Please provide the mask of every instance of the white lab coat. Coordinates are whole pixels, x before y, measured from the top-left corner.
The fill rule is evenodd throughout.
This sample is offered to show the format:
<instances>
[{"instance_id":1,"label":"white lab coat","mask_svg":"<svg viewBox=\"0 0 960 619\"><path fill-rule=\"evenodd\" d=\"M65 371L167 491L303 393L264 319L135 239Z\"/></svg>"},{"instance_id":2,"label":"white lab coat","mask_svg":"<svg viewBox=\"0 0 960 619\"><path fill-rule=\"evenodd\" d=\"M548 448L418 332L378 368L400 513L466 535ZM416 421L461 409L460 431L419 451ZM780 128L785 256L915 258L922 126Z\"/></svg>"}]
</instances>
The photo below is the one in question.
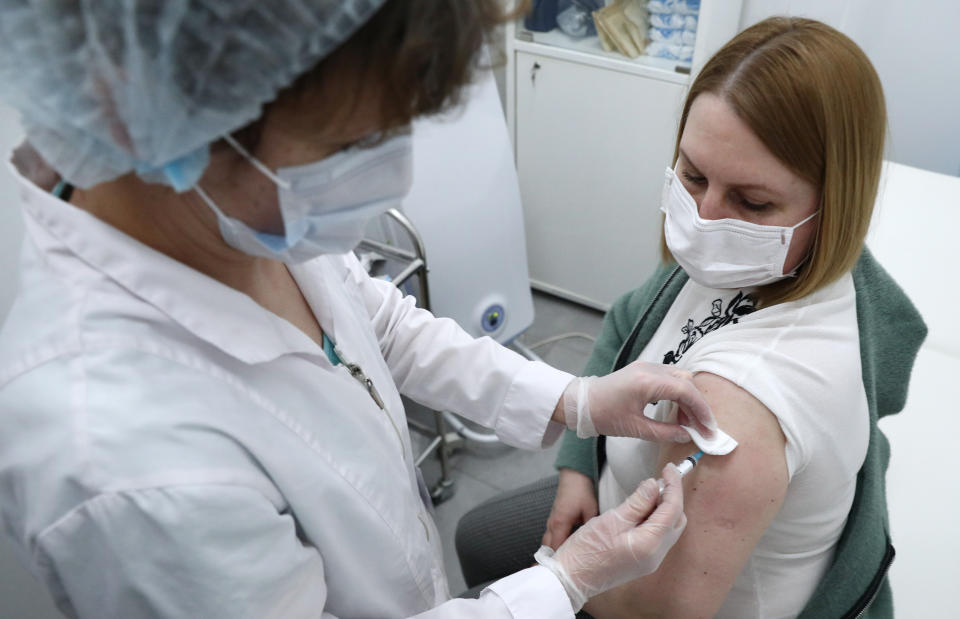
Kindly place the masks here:
<instances>
[{"instance_id":1,"label":"white lab coat","mask_svg":"<svg viewBox=\"0 0 960 619\"><path fill-rule=\"evenodd\" d=\"M5 529L15 540L32 572L47 584L61 610L79 617L408 617L571 617L571 607L559 582L545 567L531 568L496 583L477 600L449 600L437 530L423 502L399 391L435 409L453 410L494 429L505 443L535 449L555 440L561 429L548 419L570 375L527 360L486 338L475 341L450 320L433 318L389 284L368 278L352 255L323 257L290 269L323 328L337 342L345 360L361 365L387 404L384 412L342 365L334 367L312 339L244 295L153 250L21 179L26 229L19 296L0 335L0 508Z\"/></svg>"}]
</instances>

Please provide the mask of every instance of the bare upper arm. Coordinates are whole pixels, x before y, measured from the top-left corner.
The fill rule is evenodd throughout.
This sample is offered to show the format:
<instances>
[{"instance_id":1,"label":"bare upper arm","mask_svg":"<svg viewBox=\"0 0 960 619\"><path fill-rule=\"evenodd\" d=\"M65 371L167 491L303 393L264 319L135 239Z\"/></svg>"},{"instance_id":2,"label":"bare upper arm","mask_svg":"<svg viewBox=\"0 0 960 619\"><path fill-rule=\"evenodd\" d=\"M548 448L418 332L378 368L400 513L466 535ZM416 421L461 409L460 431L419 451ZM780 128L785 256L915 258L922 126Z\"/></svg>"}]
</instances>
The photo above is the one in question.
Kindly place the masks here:
<instances>
[{"instance_id":1,"label":"bare upper arm","mask_svg":"<svg viewBox=\"0 0 960 619\"><path fill-rule=\"evenodd\" d=\"M622 616L711 617L719 609L758 541L779 510L787 490L788 474L785 456L785 438L775 417L762 403L740 387L716 375L703 373L695 376L694 381L712 407L722 428L740 442L738 448L726 456L703 456L698 466L683 480L685 508L688 524L681 538L655 573L599 596L588 605L587 610L599 619ZM660 468L668 462L678 462L698 449L693 443L661 445Z\"/></svg>"}]
</instances>

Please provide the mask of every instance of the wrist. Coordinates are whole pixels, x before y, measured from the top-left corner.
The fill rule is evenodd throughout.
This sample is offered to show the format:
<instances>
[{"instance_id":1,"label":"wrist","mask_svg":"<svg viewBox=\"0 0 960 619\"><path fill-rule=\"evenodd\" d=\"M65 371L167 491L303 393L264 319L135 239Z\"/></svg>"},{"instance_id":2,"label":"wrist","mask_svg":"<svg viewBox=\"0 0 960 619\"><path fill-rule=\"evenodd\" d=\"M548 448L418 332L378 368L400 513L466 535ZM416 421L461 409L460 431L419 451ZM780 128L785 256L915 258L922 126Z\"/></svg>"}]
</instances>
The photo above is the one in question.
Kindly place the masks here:
<instances>
[{"instance_id":1,"label":"wrist","mask_svg":"<svg viewBox=\"0 0 960 619\"><path fill-rule=\"evenodd\" d=\"M591 476L573 468L565 467L560 467L558 472L560 483L588 487L592 490L593 489L594 481Z\"/></svg>"}]
</instances>

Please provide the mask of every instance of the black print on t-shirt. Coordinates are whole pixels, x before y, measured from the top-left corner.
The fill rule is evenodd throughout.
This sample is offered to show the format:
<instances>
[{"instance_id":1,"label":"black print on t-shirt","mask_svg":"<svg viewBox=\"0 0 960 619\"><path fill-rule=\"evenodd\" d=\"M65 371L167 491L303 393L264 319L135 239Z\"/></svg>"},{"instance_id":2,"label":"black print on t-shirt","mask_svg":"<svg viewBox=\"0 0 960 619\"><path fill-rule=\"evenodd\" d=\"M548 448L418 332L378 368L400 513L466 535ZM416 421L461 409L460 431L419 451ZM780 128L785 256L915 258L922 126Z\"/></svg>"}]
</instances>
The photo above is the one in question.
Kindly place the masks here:
<instances>
[{"instance_id":1,"label":"black print on t-shirt","mask_svg":"<svg viewBox=\"0 0 960 619\"><path fill-rule=\"evenodd\" d=\"M725 309L722 308L722 299L718 298L712 302L711 315L703 320L697 325L693 320L688 318L687 324L681 330L685 337L679 344L676 350L667 352L664 357L663 364L676 364L689 349L705 335L728 324L737 324L740 317L750 314L756 310L755 299L751 294L745 294L741 291L731 300Z\"/></svg>"}]
</instances>

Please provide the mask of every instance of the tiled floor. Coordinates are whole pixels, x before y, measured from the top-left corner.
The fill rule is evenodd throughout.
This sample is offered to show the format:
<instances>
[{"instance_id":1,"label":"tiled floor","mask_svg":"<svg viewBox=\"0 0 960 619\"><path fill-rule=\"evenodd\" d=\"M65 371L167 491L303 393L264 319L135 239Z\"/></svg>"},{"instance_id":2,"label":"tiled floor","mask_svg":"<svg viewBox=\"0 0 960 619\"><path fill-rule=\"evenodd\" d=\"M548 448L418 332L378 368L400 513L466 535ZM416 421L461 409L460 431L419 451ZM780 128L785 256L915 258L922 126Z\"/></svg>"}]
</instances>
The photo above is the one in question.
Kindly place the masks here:
<instances>
[{"instance_id":1,"label":"tiled floor","mask_svg":"<svg viewBox=\"0 0 960 619\"><path fill-rule=\"evenodd\" d=\"M498 443L490 444L467 442L459 445L451 456L451 465L455 482L453 497L436 507L436 519L442 540L451 593L455 595L465 589L453 542L457 523L462 515L481 502L501 492L521 486L554 473L552 465L558 445L544 451L532 452L514 449ZM535 322L520 339L529 346L551 336L571 332L583 332L594 336L599 332L602 321L602 313L544 294L534 293ZM592 342L583 338L570 338L542 346L535 351L548 363L560 369L577 374L582 370L592 348ZM423 465L426 480L429 485L439 477L439 462L431 456ZM428 421L431 413L412 406L408 413L413 417ZM413 439L424 446L427 440L414 433Z\"/></svg>"}]
</instances>

